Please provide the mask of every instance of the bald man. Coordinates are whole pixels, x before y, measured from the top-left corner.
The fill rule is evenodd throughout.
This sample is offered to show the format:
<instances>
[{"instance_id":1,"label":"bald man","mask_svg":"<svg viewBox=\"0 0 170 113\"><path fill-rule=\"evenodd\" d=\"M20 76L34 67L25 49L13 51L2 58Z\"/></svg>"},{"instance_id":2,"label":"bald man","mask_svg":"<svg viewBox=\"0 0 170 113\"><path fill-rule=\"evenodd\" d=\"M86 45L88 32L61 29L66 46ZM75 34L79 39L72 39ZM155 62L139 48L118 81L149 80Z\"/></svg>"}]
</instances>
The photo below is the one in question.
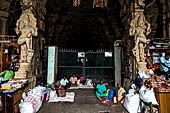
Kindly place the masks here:
<instances>
[{"instance_id":1,"label":"bald man","mask_svg":"<svg viewBox=\"0 0 170 113\"><path fill-rule=\"evenodd\" d=\"M122 88L120 83L117 83L116 93L116 97L114 97L114 103L123 103L126 92L124 89L125 88Z\"/></svg>"}]
</instances>

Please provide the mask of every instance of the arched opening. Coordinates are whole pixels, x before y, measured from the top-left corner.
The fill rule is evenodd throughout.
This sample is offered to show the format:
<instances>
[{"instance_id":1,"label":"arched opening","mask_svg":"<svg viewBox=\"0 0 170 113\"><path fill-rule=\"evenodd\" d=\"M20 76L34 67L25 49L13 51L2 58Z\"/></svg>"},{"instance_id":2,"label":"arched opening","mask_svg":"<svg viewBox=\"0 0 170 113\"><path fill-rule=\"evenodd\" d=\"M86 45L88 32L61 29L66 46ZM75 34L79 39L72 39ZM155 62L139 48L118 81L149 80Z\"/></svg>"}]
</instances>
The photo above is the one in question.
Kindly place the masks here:
<instances>
[{"instance_id":1,"label":"arched opening","mask_svg":"<svg viewBox=\"0 0 170 113\"><path fill-rule=\"evenodd\" d=\"M73 6L73 2L64 2L60 1L56 2L51 0L52 1L48 1L46 6L47 10L46 25L46 37L50 37L47 40L50 45L57 45L58 47L85 50L91 49L95 50L99 48L108 49L112 49L114 40L119 39L121 39L122 35L121 33L122 29L121 20L119 14L120 7L119 0L108 0L107 5L107 7L97 7L93 8L93 2L92 0L86 1L85 0L81 0L80 5L76 7Z\"/></svg>"}]
</instances>

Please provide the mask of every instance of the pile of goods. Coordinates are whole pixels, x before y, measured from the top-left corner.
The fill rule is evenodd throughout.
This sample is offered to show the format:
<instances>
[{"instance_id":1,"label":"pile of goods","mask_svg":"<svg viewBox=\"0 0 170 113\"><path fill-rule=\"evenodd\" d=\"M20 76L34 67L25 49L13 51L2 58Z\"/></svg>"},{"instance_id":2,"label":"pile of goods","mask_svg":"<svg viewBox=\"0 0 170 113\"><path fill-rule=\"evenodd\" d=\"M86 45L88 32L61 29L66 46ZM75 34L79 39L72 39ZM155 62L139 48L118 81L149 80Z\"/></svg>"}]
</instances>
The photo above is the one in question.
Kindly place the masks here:
<instances>
[{"instance_id":1,"label":"pile of goods","mask_svg":"<svg viewBox=\"0 0 170 113\"><path fill-rule=\"evenodd\" d=\"M160 93L161 92L170 92L170 84L167 83L169 82L165 80L160 78L159 76L156 76L153 78L148 79L148 81L151 85L153 87L158 89Z\"/></svg>"},{"instance_id":2,"label":"pile of goods","mask_svg":"<svg viewBox=\"0 0 170 113\"><path fill-rule=\"evenodd\" d=\"M26 84L28 80L26 79L17 79L19 80L15 79L12 79L6 83L2 84L1 83L1 88L2 90L7 89L20 88L24 86L24 84Z\"/></svg>"}]
</instances>

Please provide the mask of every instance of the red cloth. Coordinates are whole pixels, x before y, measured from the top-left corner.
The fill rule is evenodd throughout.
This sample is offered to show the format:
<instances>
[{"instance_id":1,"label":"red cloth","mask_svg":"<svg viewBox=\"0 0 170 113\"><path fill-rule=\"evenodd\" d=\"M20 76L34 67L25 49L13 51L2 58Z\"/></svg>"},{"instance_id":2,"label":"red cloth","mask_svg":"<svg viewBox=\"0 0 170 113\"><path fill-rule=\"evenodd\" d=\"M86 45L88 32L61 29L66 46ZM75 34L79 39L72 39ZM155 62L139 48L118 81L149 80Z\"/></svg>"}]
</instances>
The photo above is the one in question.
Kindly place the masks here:
<instances>
[{"instance_id":1,"label":"red cloth","mask_svg":"<svg viewBox=\"0 0 170 113\"><path fill-rule=\"evenodd\" d=\"M84 77L80 77L80 82L84 81L86 79Z\"/></svg>"}]
</instances>

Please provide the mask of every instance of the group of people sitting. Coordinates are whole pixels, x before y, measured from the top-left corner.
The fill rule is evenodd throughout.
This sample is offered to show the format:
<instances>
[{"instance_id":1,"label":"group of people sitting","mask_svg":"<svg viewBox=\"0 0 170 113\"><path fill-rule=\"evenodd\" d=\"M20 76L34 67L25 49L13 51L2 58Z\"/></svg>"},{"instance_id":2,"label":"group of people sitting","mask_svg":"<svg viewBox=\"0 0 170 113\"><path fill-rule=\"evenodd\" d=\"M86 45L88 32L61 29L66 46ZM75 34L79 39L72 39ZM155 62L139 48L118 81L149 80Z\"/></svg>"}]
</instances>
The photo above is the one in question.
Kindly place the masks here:
<instances>
[{"instance_id":1,"label":"group of people sitting","mask_svg":"<svg viewBox=\"0 0 170 113\"><path fill-rule=\"evenodd\" d=\"M104 84L103 80L100 80L100 81L99 85L98 83L95 89L96 91L96 96L102 103L106 103L110 101L111 99L113 102L113 106L112 104L113 108L117 103L123 103L124 98L126 93L125 89L123 87L122 88L120 83L117 83L117 88L113 89L115 90L111 89L108 89L106 84Z\"/></svg>"},{"instance_id":2,"label":"group of people sitting","mask_svg":"<svg viewBox=\"0 0 170 113\"><path fill-rule=\"evenodd\" d=\"M117 103L123 103L124 98L126 93L125 89L123 87L122 88L120 83L117 83L117 87L114 89L110 89L106 86L109 86L102 81L104 80L100 80L100 83L96 85L95 91L96 91L95 93L97 98L103 103L106 103L110 101L111 100L112 100L114 104L112 105L115 106L116 104ZM69 80L68 80L66 76L62 76L64 77L59 81L57 82L57 86L61 86L65 89L69 88L71 86L77 86L78 84L78 80L75 74L76 73L73 73Z\"/></svg>"},{"instance_id":3,"label":"group of people sitting","mask_svg":"<svg viewBox=\"0 0 170 113\"><path fill-rule=\"evenodd\" d=\"M71 86L77 86L78 85L77 82L78 80L75 74L76 73L73 73L69 80L69 82L66 76L64 75L62 79L60 81L58 80L56 84L58 85L56 86L63 86L65 90L66 89L69 88Z\"/></svg>"}]
</instances>

